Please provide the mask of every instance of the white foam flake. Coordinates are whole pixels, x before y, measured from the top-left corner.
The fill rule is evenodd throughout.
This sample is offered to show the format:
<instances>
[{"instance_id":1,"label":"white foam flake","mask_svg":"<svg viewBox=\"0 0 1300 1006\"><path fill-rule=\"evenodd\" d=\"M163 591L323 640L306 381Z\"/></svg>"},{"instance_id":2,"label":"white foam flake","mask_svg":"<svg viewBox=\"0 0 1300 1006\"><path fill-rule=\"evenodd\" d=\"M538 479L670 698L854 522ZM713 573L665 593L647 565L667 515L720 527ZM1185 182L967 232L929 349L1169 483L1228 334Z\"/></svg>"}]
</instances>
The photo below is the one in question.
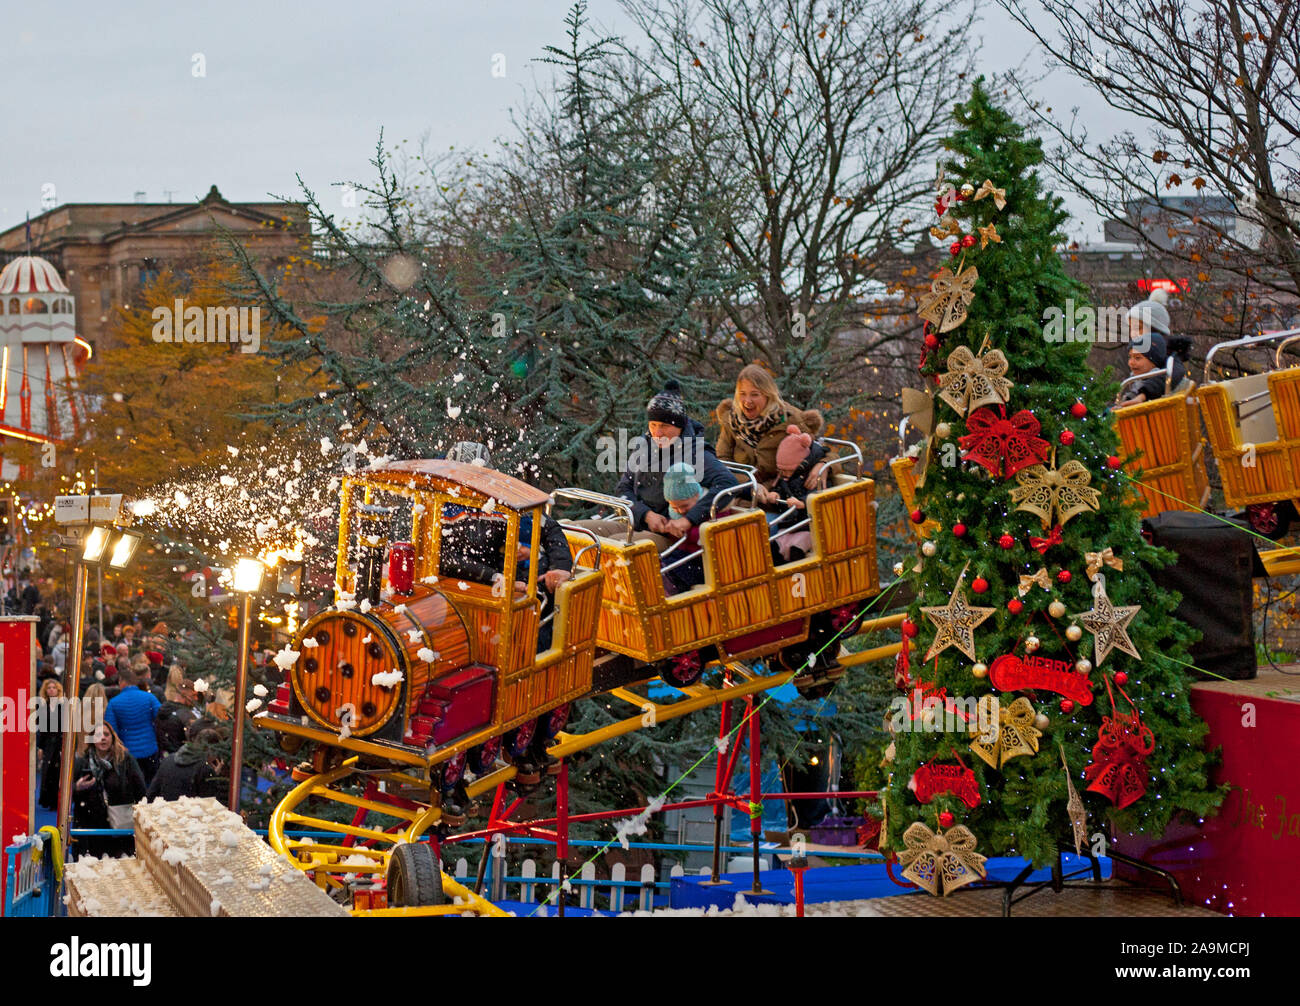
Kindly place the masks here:
<instances>
[{"instance_id":1,"label":"white foam flake","mask_svg":"<svg viewBox=\"0 0 1300 1006\"><path fill-rule=\"evenodd\" d=\"M297 650L290 650L287 646L271 658L281 671L286 671L298 662L298 657L303 655Z\"/></svg>"}]
</instances>

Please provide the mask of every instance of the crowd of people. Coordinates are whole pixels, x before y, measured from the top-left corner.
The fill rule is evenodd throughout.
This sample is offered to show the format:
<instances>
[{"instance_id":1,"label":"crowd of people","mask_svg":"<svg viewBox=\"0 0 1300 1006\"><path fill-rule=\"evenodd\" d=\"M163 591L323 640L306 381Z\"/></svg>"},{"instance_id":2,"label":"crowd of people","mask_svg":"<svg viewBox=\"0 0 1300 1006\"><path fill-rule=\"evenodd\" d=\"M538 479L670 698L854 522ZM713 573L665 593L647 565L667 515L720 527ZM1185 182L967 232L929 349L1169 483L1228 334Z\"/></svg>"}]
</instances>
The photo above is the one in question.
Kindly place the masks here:
<instances>
[{"instance_id":1,"label":"crowd of people","mask_svg":"<svg viewBox=\"0 0 1300 1006\"><path fill-rule=\"evenodd\" d=\"M72 822L73 830L131 830L131 806L145 798L177 799L182 796L219 796L224 790L220 724L228 715L222 702L206 702L206 684L192 678L176 654L180 641L165 624L144 614L109 616L103 637L93 623L85 626L78 704L67 704L72 629L58 600L45 605L34 585L27 595L36 616L38 701L46 706L36 740L38 775L37 803L45 810L57 810L65 731L73 731ZM82 855L119 855L132 851L130 834L78 835L74 851Z\"/></svg>"}]
</instances>

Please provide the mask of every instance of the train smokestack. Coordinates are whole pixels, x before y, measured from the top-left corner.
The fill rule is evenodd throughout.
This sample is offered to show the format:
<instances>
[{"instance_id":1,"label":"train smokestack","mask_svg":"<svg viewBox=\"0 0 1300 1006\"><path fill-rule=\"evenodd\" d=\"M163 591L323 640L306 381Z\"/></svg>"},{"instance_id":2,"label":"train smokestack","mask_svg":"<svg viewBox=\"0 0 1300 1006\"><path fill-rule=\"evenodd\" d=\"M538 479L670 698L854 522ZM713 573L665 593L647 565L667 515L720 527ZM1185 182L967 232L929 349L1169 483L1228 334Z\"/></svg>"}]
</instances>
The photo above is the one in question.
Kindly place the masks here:
<instances>
[{"instance_id":1,"label":"train smokestack","mask_svg":"<svg viewBox=\"0 0 1300 1006\"><path fill-rule=\"evenodd\" d=\"M383 572L384 553L388 544L389 526L396 508L365 504L358 506L358 557L356 595L365 598L372 605L379 604Z\"/></svg>"}]
</instances>

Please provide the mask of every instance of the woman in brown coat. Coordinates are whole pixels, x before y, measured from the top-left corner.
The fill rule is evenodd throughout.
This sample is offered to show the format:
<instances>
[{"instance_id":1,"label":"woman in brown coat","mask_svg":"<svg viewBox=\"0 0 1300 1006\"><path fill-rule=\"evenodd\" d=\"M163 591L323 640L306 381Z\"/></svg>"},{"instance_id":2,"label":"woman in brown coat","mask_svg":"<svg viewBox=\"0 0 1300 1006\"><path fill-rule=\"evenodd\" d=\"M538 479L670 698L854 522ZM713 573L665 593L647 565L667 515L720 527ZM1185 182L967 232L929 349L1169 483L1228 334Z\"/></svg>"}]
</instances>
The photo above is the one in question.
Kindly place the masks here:
<instances>
[{"instance_id":1,"label":"woman in brown coat","mask_svg":"<svg viewBox=\"0 0 1300 1006\"><path fill-rule=\"evenodd\" d=\"M737 380L734 398L721 401L714 414L721 429L717 442L717 458L757 467L756 480L769 489L777 478L776 449L787 435L787 427L792 424L816 438L824 426L823 414L816 410L800 410L782 400L776 384L769 372L755 363L742 368Z\"/></svg>"}]
</instances>

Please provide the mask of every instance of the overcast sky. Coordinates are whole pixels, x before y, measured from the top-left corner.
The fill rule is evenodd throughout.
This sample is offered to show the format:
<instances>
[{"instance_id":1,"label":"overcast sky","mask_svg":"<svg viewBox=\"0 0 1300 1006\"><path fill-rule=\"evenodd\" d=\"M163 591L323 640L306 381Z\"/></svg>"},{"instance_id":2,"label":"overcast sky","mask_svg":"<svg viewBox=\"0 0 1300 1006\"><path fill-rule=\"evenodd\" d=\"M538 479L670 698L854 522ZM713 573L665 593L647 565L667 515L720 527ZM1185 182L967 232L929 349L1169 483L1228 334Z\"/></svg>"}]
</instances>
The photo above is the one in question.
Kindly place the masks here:
<instances>
[{"instance_id":1,"label":"overcast sky","mask_svg":"<svg viewBox=\"0 0 1300 1006\"><path fill-rule=\"evenodd\" d=\"M529 65L544 45L561 43L568 0L428 0L421 2L314 0L225 0L215 5L62 0L57 4L12 5L0 49L10 94L0 118L0 230L41 212L42 193L51 191L56 202L130 202L138 190L150 201L192 201L214 184L232 201L296 195L295 173L320 193L335 182L371 178L370 159L381 127L389 143L428 135L433 148L486 146L509 130L509 110L544 69ZM981 69L992 73L1020 63L1033 49L1032 39L988 0L981 0L982 23L973 30L985 39ZM1059 74L1040 89L1046 102L1064 109L1086 97L1077 83ZM589 0L591 19L618 34L632 31L616 0ZM1108 121L1106 107L1094 98L1084 105L1085 120L1102 132ZM1097 221L1072 226L1072 236L1096 239ZM505 78L491 74L495 54L505 56Z\"/></svg>"}]
</instances>

